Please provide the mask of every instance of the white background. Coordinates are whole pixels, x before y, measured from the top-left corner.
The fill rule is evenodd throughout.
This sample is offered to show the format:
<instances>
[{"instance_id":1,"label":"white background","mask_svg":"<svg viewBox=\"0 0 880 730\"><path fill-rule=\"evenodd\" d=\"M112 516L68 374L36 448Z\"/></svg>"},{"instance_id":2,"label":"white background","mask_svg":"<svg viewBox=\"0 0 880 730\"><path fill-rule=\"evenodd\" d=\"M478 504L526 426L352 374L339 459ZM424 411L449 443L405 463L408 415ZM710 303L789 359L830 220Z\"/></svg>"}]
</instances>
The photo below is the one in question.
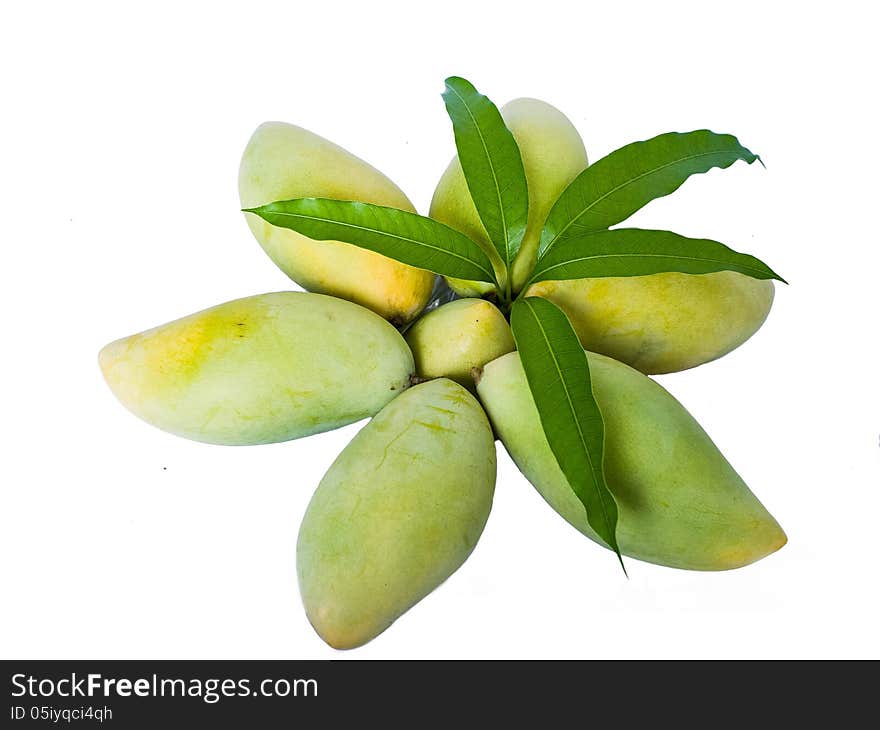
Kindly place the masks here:
<instances>
[{"instance_id":1,"label":"white background","mask_svg":"<svg viewBox=\"0 0 880 730\"><path fill-rule=\"evenodd\" d=\"M7 3L0 20L2 259L2 505L0 509L0 655L7 658L878 657L878 569L880 390L878 320L876 41L865 3L734 3L644 3L482 3L481 2ZM480 544L462 569L373 643L346 654L331 650L313 633L300 608L293 546L312 488L361 424L302 441L254 448L215 448L174 438L139 422L117 403L101 379L95 356L105 342L229 299L291 286L251 238L237 206L238 158L253 128L265 120L288 120L328 137L385 171L425 213L435 184L454 149L440 94L447 75L465 75L499 104L517 96L537 96L559 107L579 126L592 161L630 141L698 127L733 133L764 158L768 169L742 164L692 179L675 196L650 204L632 222L718 239L759 256L786 277L766 326L737 352L693 371L659 378L693 413L790 535L784 550L745 570L716 574L682 572L628 560L630 580L624 579L613 557L575 532L547 507L499 448L499 476L493 513Z\"/></svg>"}]
</instances>

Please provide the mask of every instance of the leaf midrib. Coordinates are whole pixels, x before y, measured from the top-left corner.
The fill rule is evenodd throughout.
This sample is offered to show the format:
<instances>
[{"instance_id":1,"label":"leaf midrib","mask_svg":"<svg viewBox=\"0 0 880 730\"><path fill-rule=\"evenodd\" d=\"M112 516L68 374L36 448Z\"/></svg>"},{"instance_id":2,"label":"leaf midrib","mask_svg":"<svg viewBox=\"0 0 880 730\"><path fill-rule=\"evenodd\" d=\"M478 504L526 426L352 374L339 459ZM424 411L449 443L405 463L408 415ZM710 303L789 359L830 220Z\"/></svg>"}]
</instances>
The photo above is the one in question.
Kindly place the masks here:
<instances>
[{"instance_id":1,"label":"leaf midrib","mask_svg":"<svg viewBox=\"0 0 880 730\"><path fill-rule=\"evenodd\" d=\"M662 254L651 254L625 253L623 254L599 254L579 257L567 260L558 264L554 264L538 272L537 276L544 276L547 272L564 267L570 264L605 258L650 258L671 259L695 261L702 261L721 264L725 266L731 266L731 264L723 260L705 257L698 257L682 255ZM758 267L747 266L737 264L738 268L753 271L757 273L766 274L766 271ZM677 273L675 272L656 272L659 273Z\"/></svg>"},{"instance_id":2,"label":"leaf midrib","mask_svg":"<svg viewBox=\"0 0 880 730\"><path fill-rule=\"evenodd\" d=\"M550 240L545 250L549 250L553 243L559 239L568 229L596 205L609 196L621 189L636 182L641 179L649 175L653 174L673 165L702 157L724 154L724 151L714 151L681 157L640 174L616 186L593 201L573 218Z\"/></svg>"},{"instance_id":3,"label":"leaf midrib","mask_svg":"<svg viewBox=\"0 0 880 730\"><path fill-rule=\"evenodd\" d=\"M388 232L351 223L332 220L318 216L280 211L269 211L272 215L286 217L297 218L364 231L396 239L403 242L412 243L435 251L439 251L473 265L493 278L493 273L486 269L480 264L467 257L450 250L427 243L419 239L411 238Z\"/></svg>"},{"instance_id":4,"label":"leaf midrib","mask_svg":"<svg viewBox=\"0 0 880 730\"><path fill-rule=\"evenodd\" d=\"M594 481L597 486L597 492L602 509L605 527L613 537L614 531L610 526L610 520L602 493L596 474L596 470L578 418L564 378L555 353L540 319L536 314L531 304L524 300L529 307L530 312L537 324L551 357L564 392L569 409L577 428L578 435L587 458Z\"/></svg>"},{"instance_id":5,"label":"leaf midrib","mask_svg":"<svg viewBox=\"0 0 880 730\"><path fill-rule=\"evenodd\" d=\"M453 86L447 86L462 103L470 118L476 130L486 157L489 161L489 167L492 174L493 184L496 194L501 220L504 249L504 262L506 267L510 267L510 243L508 233L505 211L500 188L495 170L494 164L481 129L464 98L457 91Z\"/></svg>"}]
</instances>

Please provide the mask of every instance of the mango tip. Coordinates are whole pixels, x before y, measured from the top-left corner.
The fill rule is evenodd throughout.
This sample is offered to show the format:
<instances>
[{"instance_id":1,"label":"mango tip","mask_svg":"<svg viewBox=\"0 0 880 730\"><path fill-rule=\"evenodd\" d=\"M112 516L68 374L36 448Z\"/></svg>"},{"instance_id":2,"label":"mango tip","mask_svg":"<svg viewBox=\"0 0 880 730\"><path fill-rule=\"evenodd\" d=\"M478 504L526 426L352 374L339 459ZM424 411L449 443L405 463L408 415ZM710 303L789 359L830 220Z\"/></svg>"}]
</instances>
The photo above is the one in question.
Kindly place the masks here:
<instances>
[{"instance_id":1,"label":"mango tip","mask_svg":"<svg viewBox=\"0 0 880 730\"><path fill-rule=\"evenodd\" d=\"M107 370L109 366L111 358L111 350L113 342L102 347L98 353L97 358L98 364L102 374L106 377Z\"/></svg>"}]
</instances>

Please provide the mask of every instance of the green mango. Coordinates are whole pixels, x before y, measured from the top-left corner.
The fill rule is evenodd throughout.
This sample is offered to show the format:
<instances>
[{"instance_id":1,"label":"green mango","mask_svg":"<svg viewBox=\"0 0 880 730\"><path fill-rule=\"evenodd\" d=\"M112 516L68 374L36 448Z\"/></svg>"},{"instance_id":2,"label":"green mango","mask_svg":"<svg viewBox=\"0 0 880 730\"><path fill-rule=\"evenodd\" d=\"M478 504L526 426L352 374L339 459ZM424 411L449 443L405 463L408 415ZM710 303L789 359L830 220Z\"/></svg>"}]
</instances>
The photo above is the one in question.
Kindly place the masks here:
<instances>
[{"instance_id":1,"label":"green mango","mask_svg":"<svg viewBox=\"0 0 880 730\"><path fill-rule=\"evenodd\" d=\"M373 167L330 141L294 125L269 121L254 132L242 156L239 174L239 189L242 208L250 208L276 201L307 197L317 197L365 202L415 212L413 205L394 183ZM412 321L427 304L435 275L350 244L333 241L316 241L294 231L273 226L255 214L245 213L247 222L255 237L273 261L291 278L307 290L331 295L359 303L398 325Z\"/></svg>"},{"instance_id":2,"label":"green mango","mask_svg":"<svg viewBox=\"0 0 880 730\"><path fill-rule=\"evenodd\" d=\"M409 385L414 366L411 352L399 332L379 315L350 302L318 294L282 291L235 300L109 344L100 351L99 363L106 381L118 399L136 415L154 426L189 439L217 444L242 445L284 441L326 431L373 415Z\"/></svg>"},{"instance_id":3,"label":"green mango","mask_svg":"<svg viewBox=\"0 0 880 730\"><path fill-rule=\"evenodd\" d=\"M783 530L752 493L692 416L664 388L634 369L601 355L588 353L593 390L605 423L605 479L618 504L617 537L622 554L661 565L692 570L725 570L745 566L781 548L787 540ZM587 523L585 509L568 484L548 444L517 353L510 353L484 366L476 388L495 429L515 463L543 497L565 519L586 536L603 544Z\"/></svg>"},{"instance_id":4,"label":"green mango","mask_svg":"<svg viewBox=\"0 0 880 730\"><path fill-rule=\"evenodd\" d=\"M519 292L534 267L541 230L552 205L567 186L589 164L582 139L573 125L563 113L549 104L535 99L519 98L508 103L499 111L519 146L528 183L529 211L526 232L519 252L514 260L511 274L514 292ZM471 198L457 155L451 162L438 183L430 207L430 216L466 234L488 251L492 246ZM494 290L492 284L450 279L450 285L459 295L467 297L482 296Z\"/></svg>"},{"instance_id":5,"label":"green mango","mask_svg":"<svg viewBox=\"0 0 880 730\"><path fill-rule=\"evenodd\" d=\"M692 275L674 272L632 277L618 277L540 282L529 287L526 296L541 296L553 302L567 314L584 347L626 363L646 374L655 374L681 371L719 358L742 344L758 330L768 316L774 297L774 283L769 280L759 280L734 272L725 271L699 275Z\"/></svg>"},{"instance_id":6,"label":"green mango","mask_svg":"<svg viewBox=\"0 0 880 730\"><path fill-rule=\"evenodd\" d=\"M474 387L471 370L516 349L511 329L503 315L493 304L485 300L465 298L449 302L426 314L416 321L406 333L406 340L414 355L417 375L426 378L447 377L470 389Z\"/></svg>"},{"instance_id":7,"label":"green mango","mask_svg":"<svg viewBox=\"0 0 880 730\"><path fill-rule=\"evenodd\" d=\"M325 642L337 649L355 648L371 640L456 571L474 549L490 513L496 474L494 438L488 420L476 399L462 387L446 378L414 386L388 405L360 431L332 465L311 500L302 523L297 544L297 570L301 594L309 621Z\"/></svg>"}]
</instances>

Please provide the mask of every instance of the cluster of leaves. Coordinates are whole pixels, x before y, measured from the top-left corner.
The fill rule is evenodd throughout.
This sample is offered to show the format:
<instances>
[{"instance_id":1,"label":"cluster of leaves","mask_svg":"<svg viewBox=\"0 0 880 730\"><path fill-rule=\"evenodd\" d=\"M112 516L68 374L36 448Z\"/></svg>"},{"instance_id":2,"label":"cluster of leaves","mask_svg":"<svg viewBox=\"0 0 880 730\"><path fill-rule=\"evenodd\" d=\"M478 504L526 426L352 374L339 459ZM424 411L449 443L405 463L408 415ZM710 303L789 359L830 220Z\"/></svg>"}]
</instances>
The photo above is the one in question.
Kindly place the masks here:
<instances>
[{"instance_id":1,"label":"cluster of leaves","mask_svg":"<svg viewBox=\"0 0 880 730\"><path fill-rule=\"evenodd\" d=\"M601 413L592 393L588 359L566 315L547 299L523 296L529 285L538 281L649 275L664 272L699 274L730 270L758 279L782 279L760 260L712 240L687 238L669 231L614 227L652 200L674 192L692 175L730 166L739 159L751 164L760 158L741 145L735 137L702 130L685 133L670 133L624 146L589 166L573 180L554 203L543 225L535 267L519 292L513 291L510 272L524 237L528 216L528 188L520 150L496 106L464 78L450 77L443 96L452 124L460 163L475 207L492 245L485 248L453 228L414 213L365 203L316 198L279 201L248 210L274 225L291 229L316 240L341 240L445 277L485 282L494 285L499 305L509 318L526 377L549 444L573 491L584 505L590 526L621 558L616 538L617 507L603 474L604 427Z\"/></svg>"}]
</instances>

